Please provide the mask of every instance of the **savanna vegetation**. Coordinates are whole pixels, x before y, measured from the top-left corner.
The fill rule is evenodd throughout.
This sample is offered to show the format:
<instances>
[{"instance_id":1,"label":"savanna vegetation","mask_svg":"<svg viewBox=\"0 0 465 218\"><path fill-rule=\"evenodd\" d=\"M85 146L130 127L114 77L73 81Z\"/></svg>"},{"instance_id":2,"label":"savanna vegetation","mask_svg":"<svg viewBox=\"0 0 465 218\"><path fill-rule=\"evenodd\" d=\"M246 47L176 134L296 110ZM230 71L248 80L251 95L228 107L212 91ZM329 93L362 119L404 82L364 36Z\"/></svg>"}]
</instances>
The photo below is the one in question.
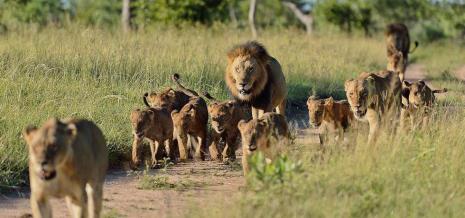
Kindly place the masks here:
<instances>
[{"instance_id":1,"label":"savanna vegetation","mask_svg":"<svg viewBox=\"0 0 465 218\"><path fill-rule=\"evenodd\" d=\"M454 71L465 64L465 48L463 42L463 5L452 1L332 1L291 1L308 9L315 18L313 35L308 36L299 22L279 1L263 1L257 10L258 38L281 63L288 83L289 103L288 118L293 122L306 123L305 118L294 119L296 112L305 114L305 101L309 95L316 94L321 97L345 98L343 82L365 71L376 71L386 68L385 44L381 33L385 23L402 20L412 27L412 39L420 41L420 46L411 57L411 63L423 64L428 78L435 85L450 89L445 98L441 98L431 126L411 133L392 136L384 134L376 145L365 144L366 135L362 132L350 135L356 140L347 146L331 145L328 151L322 154L314 144L304 138L297 138L287 154L267 165L259 154L252 161L252 173L247 179L247 188L233 199L233 207L208 207L204 210L189 211L190 215L228 217L436 217L440 216L459 217L463 215L465 206L464 134L465 112L463 107L465 91L464 83L453 76ZM248 6L247 1L183 1L153 1L137 0L131 2L131 32L125 34L119 30L120 1L68 1L24 0L18 1L0 0L0 192L27 184L27 148L21 136L22 129L29 124L38 125L50 117L75 117L91 119L99 125L105 134L110 152L110 165L116 167L128 160L132 138L129 114L132 109L143 106L142 93L153 90L160 91L171 85L170 76L178 72L186 86L198 91L207 91L216 98L229 99L223 77L226 61L225 52L234 45L251 39L245 18ZM198 187L205 185L187 182L178 184L164 177L146 175L139 184L141 189L161 189ZM393 13L382 10L387 6L398 7ZM416 13L403 11L406 6L417 8ZM232 5L236 20L230 15Z\"/></svg>"}]
</instances>

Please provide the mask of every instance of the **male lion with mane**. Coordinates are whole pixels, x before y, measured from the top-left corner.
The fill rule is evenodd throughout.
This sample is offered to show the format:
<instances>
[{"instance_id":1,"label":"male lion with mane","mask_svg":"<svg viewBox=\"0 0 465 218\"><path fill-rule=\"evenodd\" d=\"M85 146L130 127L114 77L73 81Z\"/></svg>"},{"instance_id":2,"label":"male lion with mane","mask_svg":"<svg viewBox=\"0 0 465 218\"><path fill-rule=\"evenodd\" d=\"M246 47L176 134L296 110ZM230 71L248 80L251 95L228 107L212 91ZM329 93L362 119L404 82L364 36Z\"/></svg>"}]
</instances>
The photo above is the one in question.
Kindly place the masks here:
<instances>
[{"instance_id":1,"label":"male lion with mane","mask_svg":"<svg viewBox=\"0 0 465 218\"><path fill-rule=\"evenodd\" d=\"M31 203L32 213L34 217L52 217L52 209L49 201L50 197L61 198L65 197L73 217L99 217L102 206L103 185L108 165L108 152L105 139L101 131L93 122L85 120L67 120L61 121L57 119L49 119L42 127L38 128L30 126L24 130L23 135L28 146L29 154L29 172L31 192Z\"/></svg>"},{"instance_id":2,"label":"male lion with mane","mask_svg":"<svg viewBox=\"0 0 465 218\"><path fill-rule=\"evenodd\" d=\"M369 128L368 143L370 144L374 142L382 125L387 123L386 120L391 120L397 122L400 114L401 104L401 83L397 74L391 71L382 71L376 74L363 72L358 78L345 81L345 92L350 105L355 117L361 121L365 121L369 123Z\"/></svg>"},{"instance_id":3,"label":"male lion with mane","mask_svg":"<svg viewBox=\"0 0 465 218\"><path fill-rule=\"evenodd\" d=\"M275 108L279 114L285 115L287 88L284 75L280 65L276 59L269 55L264 46L255 41L251 41L244 44L238 45L228 52L228 63L225 75L226 84L234 97L240 101L247 103L252 107L252 115L254 119L258 118L265 112L271 112Z\"/></svg>"}]
</instances>

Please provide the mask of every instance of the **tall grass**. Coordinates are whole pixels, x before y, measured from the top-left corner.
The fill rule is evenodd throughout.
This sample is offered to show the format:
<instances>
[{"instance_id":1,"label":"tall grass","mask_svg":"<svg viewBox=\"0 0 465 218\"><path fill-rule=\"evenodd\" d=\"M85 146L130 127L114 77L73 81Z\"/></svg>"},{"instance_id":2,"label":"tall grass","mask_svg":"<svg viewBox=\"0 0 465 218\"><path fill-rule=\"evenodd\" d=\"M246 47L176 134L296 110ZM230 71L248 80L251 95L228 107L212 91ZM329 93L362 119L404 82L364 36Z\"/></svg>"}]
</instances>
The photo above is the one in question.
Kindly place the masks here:
<instances>
[{"instance_id":1,"label":"tall grass","mask_svg":"<svg viewBox=\"0 0 465 218\"><path fill-rule=\"evenodd\" d=\"M152 90L160 90L172 85L169 79L172 73L180 73L186 86L198 90L207 90L213 95L221 99L229 98L223 79L226 62L225 52L234 45L249 40L249 32L245 32L223 28L206 29L201 27L180 29L165 27L149 31L124 35L119 33L76 27L70 27L65 29L24 30L0 36L0 189L26 183L27 151L25 144L21 137L21 129L30 124L39 125L50 117L75 117L91 119L101 127L108 142L111 164L116 165L128 156L132 137L128 118L130 110L143 106L141 99L143 93ZM379 38L368 39L355 37L324 35L310 38L300 32L289 30L271 30L263 32L259 40L267 47L268 51L280 61L286 76L289 89L289 100L297 105L303 105L308 95L314 93L323 97L331 95L339 99L344 98L343 81L358 74L363 71L384 69L385 65L385 51L383 41Z\"/></svg>"},{"instance_id":2,"label":"tall grass","mask_svg":"<svg viewBox=\"0 0 465 218\"><path fill-rule=\"evenodd\" d=\"M393 136L383 135L375 146L365 144L366 135L362 134L360 139L352 149L344 149L340 146L335 146L321 158L321 154L309 144L298 142L292 147L297 147L289 159L302 164L303 172L295 172L281 183L272 183L259 190L250 190L239 195L233 208L210 208L206 211L194 212L199 218L211 213L218 217L408 217L463 217L465 205L465 170L463 166L465 159L463 152L465 148L463 129L465 122L465 109L454 111L445 108L440 111L432 125L424 130ZM256 187L254 183L263 182L261 177L251 177L249 187Z\"/></svg>"}]
</instances>

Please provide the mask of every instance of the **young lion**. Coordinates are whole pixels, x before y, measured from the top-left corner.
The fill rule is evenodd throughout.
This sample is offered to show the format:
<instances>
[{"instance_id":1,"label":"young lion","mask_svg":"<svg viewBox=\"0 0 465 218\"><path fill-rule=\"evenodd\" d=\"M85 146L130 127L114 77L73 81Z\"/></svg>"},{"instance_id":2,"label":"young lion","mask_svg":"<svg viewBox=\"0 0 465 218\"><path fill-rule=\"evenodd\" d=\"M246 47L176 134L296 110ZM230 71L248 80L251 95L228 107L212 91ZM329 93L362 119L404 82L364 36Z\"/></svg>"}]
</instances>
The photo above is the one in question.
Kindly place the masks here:
<instances>
[{"instance_id":1,"label":"young lion","mask_svg":"<svg viewBox=\"0 0 465 218\"><path fill-rule=\"evenodd\" d=\"M241 134L243 151L242 162L244 175L247 175L249 171L248 158L257 150L263 152L266 158L272 159L275 153L282 149L279 147L283 144L287 144L290 136L290 134L286 120L284 116L273 112L269 112L257 119L253 119L247 122L243 119L238 123L238 127Z\"/></svg>"},{"instance_id":2,"label":"young lion","mask_svg":"<svg viewBox=\"0 0 465 218\"><path fill-rule=\"evenodd\" d=\"M144 104L148 107L159 107L166 108L170 113L174 110L180 110L183 106L189 102L190 97L183 92L181 91L174 90L171 88L167 88L166 90L160 93L153 92L149 93L145 93L143 97Z\"/></svg>"},{"instance_id":3,"label":"young lion","mask_svg":"<svg viewBox=\"0 0 465 218\"><path fill-rule=\"evenodd\" d=\"M155 108L148 108L143 110L137 109L131 112L130 118L134 136L132 147L132 163L134 167L138 166L140 163L140 159L139 154L140 146L144 138L149 140L150 143L152 167L157 167L157 153L164 149L160 145L164 145L169 154L171 162L176 160L175 150L173 146L173 122L167 109L158 107Z\"/></svg>"},{"instance_id":4,"label":"young lion","mask_svg":"<svg viewBox=\"0 0 465 218\"><path fill-rule=\"evenodd\" d=\"M93 122L85 120L67 120L61 121L57 119L50 119L44 123L43 127L38 128L30 126L24 130L23 135L28 146L29 154L29 170L31 194L31 202L32 212L34 217L52 217L52 212L49 200L51 198L61 198L65 197L73 217L99 217L102 206L103 185L108 165L108 153L105 139L101 131Z\"/></svg>"},{"instance_id":5,"label":"young lion","mask_svg":"<svg viewBox=\"0 0 465 218\"><path fill-rule=\"evenodd\" d=\"M265 112L271 112L275 108L278 113L285 115L287 88L284 76L280 64L275 58L271 57L263 46L257 42L251 41L234 47L228 54L228 63L225 75L225 80L228 87L234 97L240 101L250 104L252 107L252 115L255 120Z\"/></svg>"},{"instance_id":6,"label":"young lion","mask_svg":"<svg viewBox=\"0 0 465 218\"><path fill-rule=\"evenodd\" d=\"M310 96L307 101L307 103L309 114L309 121L310 125L314 126L319 128L320 132L319 136L321 145L325 144L328 139L327 137L328 133L334 134L337 138L336 141L343 140L344 135L344 131L347 130L350 125L354 120L354 116L350 108L350 104L345 100L335 102L332 97L325 99L318 99L314 96Z\"/></svg>"},{"instance_id":7,"label":"young lion","mask_svg":"<svg viewBox=\"0 0 465 218\"><path fill-rule=\"evenodd\" d=\"M205 154L207 154L207 139L208 111L206 102L203 98L199 97L197 93L185 88L179 81L179 74L173 74L173 80L177 85L180 90L190 97L190 99L188 103L182 107L181 111L175 110L171 113L175 129L175 134L178 140L180 157L182 161L187 159L189 151L192 146L188 144L188 139L190 138L191 145L193 143L192 139L197 138L197 145L195 149L195 159L205 160Z\"/></svg>"},{"instance_id":8,"label":"young lion","mask_svg":"<svg viewBox=\"0 0 465 218\"><path fill-rule=\"evenodd\" d=\"M362 121L367 121L369 124L369 128L368 143L370 144L374 142L380 128L383 123L387 123L386 120L392 120L394 123L398 121L398 117L400 113L401 103L401 83L399 78L395 72L389 71L382 71L376 74L370 73L363 73L356 79L350 79L345 82L345 91L350 105L355 117Z\"/></svg>"},{"instance_id":9,"label":"young lion","mask_svg":"<svg viewBox=\"0 0 465 218\"><path fill-rule=\"evenodd\" d=\"M213 103L208 104L208 110L211 117L211 125L213 130L211 133L211 145L209 146L210 154L213 160L219 160L228 163L228 161L234 161L236 158L235 152L238 147L238 139L240 135L237 125L240 120L249 120L251 116L250 108L242 105L236 101L229 101L219 102L207 93L202 94ZM221 142L225 142L224 149L221 145Z\"/></svg>"},{"instance_id":10,"label":"young lion","mask_svg":"<svg viewBox=\"0 0 465 218\"><path fill-rule=\"evenodd\" d=\"M428 125L431 112L432 108L435 102L435 93L443 93L447 92L447 89L436 90L432 90L426 85L424 81L420 80L412 83L405 81L403 82L402 95L407 101L407 105L403 105L401 112L401 129L405 129L409 118L412 129L417 126L424 127Z\"/></svg>"},{"instance_id":11,"label":"young lion","mask_svg":"<svg viewBox=\"0 0 465 218\"><path fill-rule=\"evenodd\" d=\"M394 72L397 72L401 81L403 81L406 68L408 64L408 54L411 53L418 47L419 43L415 40L415 48L410 52L410 39L408 30L407 26L401 23L397 23L395 24L389 24L386 28L385 34L387 47L387 52L388 60L387 69Z\"/></svg>"}]
</instances>

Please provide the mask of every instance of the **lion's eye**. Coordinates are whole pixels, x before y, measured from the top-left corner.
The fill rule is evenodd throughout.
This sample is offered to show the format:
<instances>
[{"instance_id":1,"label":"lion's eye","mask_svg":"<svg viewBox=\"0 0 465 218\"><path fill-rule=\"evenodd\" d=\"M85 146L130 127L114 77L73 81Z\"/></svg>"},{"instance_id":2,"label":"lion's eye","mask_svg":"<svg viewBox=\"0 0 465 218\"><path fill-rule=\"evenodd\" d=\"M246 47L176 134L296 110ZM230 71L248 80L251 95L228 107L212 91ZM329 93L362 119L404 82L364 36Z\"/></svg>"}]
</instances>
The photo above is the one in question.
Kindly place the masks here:
<instances>
[{"instance_id":1,"label":"lion's eye","mask_svg":"<svg viewBox=\"0 0 465 218\"><path fill-rule=\"evenodd\" d=\"M351 92L350 91L349 96L353 96L353 94L355 93Z\"/></svg>"}]
</instances>

